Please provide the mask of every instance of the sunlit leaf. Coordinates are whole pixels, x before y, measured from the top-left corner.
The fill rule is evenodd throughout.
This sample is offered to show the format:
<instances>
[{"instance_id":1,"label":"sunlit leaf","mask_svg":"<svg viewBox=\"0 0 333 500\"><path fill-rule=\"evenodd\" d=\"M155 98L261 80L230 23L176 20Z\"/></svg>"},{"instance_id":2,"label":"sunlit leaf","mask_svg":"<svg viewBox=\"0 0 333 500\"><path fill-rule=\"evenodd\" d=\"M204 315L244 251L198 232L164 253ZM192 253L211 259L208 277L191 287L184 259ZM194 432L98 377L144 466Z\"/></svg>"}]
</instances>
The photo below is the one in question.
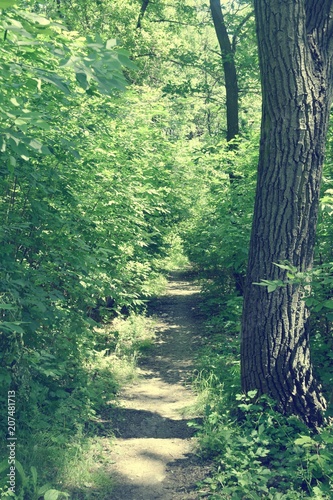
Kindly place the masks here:
<instances>
[{"instance_id":1,"label":"sunlit leaf","mask_svg":"<svg viewBox=\"0 0 333 500\"><path fill-rule=\"evenodd\" d=\"M4 9L12 7L17 3L17 0L0 0L0 9Z\"/></svg>"}]
</instances>

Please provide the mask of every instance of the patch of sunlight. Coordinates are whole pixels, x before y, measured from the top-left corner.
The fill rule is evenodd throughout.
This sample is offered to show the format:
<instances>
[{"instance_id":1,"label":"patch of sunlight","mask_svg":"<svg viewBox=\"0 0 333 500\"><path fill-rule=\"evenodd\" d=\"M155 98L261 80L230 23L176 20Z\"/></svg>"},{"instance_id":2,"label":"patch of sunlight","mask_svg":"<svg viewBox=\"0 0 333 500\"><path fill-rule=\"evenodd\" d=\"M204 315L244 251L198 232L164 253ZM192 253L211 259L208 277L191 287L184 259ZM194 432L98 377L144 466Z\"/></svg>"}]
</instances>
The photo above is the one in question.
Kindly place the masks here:
<instances>
[{"instance_id":1,"label":"patch of sunlight","mask_svg":"<svg viewBox=\"0 0 333 500\"><path fill-rule=\"evenodd\" d=\"M187 453L191 452L191 444L186 440L176 438L171 440L146 438L142 439L136 438L135 439L119 440L115 446L112 457L116 464L117 473L138 484L152 485L152 477L155 483L162 482L166 476L166 466L172 460L185 458ZM123 444L127 452L124 452Z\"/></svg>"}]
</instances>

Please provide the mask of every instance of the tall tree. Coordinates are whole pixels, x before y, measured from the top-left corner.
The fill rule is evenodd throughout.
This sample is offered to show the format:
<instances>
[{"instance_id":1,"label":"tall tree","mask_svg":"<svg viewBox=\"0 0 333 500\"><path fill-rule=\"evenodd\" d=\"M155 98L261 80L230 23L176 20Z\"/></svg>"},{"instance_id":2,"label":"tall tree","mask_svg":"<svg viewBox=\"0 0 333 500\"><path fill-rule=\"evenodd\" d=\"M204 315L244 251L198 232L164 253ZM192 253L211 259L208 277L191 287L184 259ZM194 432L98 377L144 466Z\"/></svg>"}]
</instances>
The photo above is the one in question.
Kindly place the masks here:
<instances>
[{"instance_id":1,"label":"tall tree","mask_svg":"<svg viewBox=\"0 0 333 500\"><path fill-rule=\"evenodd\" d=\"M227 121L227 141L230 141L237 136L239 132L238 103L238 83L236 67L234 57L234 51L229 38L221 7L220 0L210 0L210 5L213 21L221 52L225 79L226 99Z\"/></svg>"},{"instance_id":2,"label":"tall tree","mask_svg":"<svg viewBox=\"0 0 333 500\"><path fill-rule=\"evenodd\" d=\"M333 88L332 69L333 0L254 0L263 94L261 140L256 198L250 248L243 315L241 356L242 362L242 385L245 392L256 388L259 394L268 394L278 401L283 412L298 414L309 425L315 427L322 424L326 404L314 376L310 358L309 335L309 315L303 300L305 289L300 285L287 285L269 293L267 288L255 285L263 279L270 280L284 279L286 271L273 264L287 261L301 271L307 271L312 267L321 176Z\"/></svg>"}]
</instances>

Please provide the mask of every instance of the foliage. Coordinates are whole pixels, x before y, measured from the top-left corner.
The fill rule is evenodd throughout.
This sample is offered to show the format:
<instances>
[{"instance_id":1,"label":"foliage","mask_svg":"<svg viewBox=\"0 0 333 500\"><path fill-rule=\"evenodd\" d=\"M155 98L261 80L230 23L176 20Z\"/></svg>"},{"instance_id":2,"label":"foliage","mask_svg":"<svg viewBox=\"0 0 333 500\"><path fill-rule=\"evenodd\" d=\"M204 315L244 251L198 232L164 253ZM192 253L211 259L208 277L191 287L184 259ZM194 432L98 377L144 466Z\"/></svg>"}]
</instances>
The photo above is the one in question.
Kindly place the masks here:
<instances>
[{"instance_id":1,"label":"foliage","mask_svg":"<svg viewBox=\"0 0 333 500\"><path fill-rule=\"evenodd\" d=\"M85 370L81 368L94 348L93 318L100 320L105 314L141 307L151 292L145 285L153 269L150 261L162 251L165 234L178 217L177 210L171 216L169 206L177 204L177 191L172 188L180 175L173 176L171 158L175 147L164 140L168 116L156 120L161 110L157 93L150 93L149 113L143 113L142 90L128 92L125 97L103 95L107 90L124 85L121 66L134 67L124 51L103 40L80 37L32 12L12 10L3 14L2 25L5 34L1 62L4 81L1 112L2 164L2 181L0 193L1 231L1 313L2 323L1 376L4 383L3 400L8 386L18 391L19 413L24 423L21 427L22 433L36 411L52 414L63 402L69 391L77 408L88 382Z\"/></svg>"},{"instance_id":2,"label":"foliage","mask_svg":"<svg viewBox=\"0 0 333 500\"><path fill-rule=\"evenodd\" d=\"M109 404L114 404L120 385L134 377L137 357L148 353L153 340L153 324L141 315L148 300L164 288L166 271L191 264L202 273L203 313L210 317L205 335L206 346L197 362L197 383L206 420L199 434L203 454L215 457L218 473L208 482L212 498L324 498L331 483L330 428L314 437L295 420L277 414L270 400L251 401L239 395L239 331L243 288L252 215L257 158L260 102L255 35L248 2L229 2L224 9L229 32L234 37L241 94L241 134L232 145L225 142L225 93L221 60L208 5L190 0L169 3L151 2L138 30L139 1L93 2L89 0L35 3L16 6L9 0L2 0L0 19L0 147L1 161L0 212L1 222L0 311L1 318L0 399L4 417L7 389L16 390L20 464L31 496L49 482L76 498L112 495L103 447L97 436L100 412ZM332 344L332 169L333 137L328 140L328 158L324 177L315 271L298 278L313 285L307 301L312 313L312 345L315 364L326 394L331 398L333 381ZM295 280L295 270L284 269L291 274Z\"/></svg>"},{"instance_id":3,"label":"foliage","mask_svg":"<svg viewBox=\"0 0 333 500\"><path fill-rule=\"evenodd\" d=\"M241 423L237 425L233 421L226 422L220 414L212 412L207 419L206 440L209 444L209 449L218 449L218 455L215 459L217 466L217 474L207 481L212 491L222 491L216 498L268 498L272 499L321 498L330 498L333 486L332 469L332 433L329 428L316 436L309 435L307 429L294 417L285 417L273 409L275 404L264 397L253 403L253 396L237 395Z\"/></svg>"},{"instance_id":4,"label":"foliage","mask_svg":"<svg viewBox=\"0 0 333 500\"><path fill-rule=\"evenodd\" d=\"M69 492L71 498L90 498L90 493L106 499L110 497L112 486L107 469L108 463L108 451L98 437L102 426L103 412L116 403L115 396L120 386L136 377L135 369L137 360L148 352L154 338L155 323L153 319L131 314L127 319L117 318L112 325L100 325L95 328L95 349L85 363L78 367L80 371L76 379L72 380L72 385L66 388L54 387L43 402L42 413L39 408L40 401L35 401L35 413L26 411L17 422L21 425L29 418L29 434L20 433L20 438L17 442L16 452L20 460L16 460L17 472L16 476L17 498L31 498L40 491L40 496L50 490L55 490ZM1 487L7 480L8 459L5 459L0 468ZM4 457L8 452L4 441L2 450ZM112 437L112 426L109 433Z\"/></svg>"},{"instance_id":5,"label":"foliage","mask_svg":"<svg viewBox=\"0 0 333 500\"><path fill-rule=\"evenodd\" d=\"M239 393L239 343L238 336L229 325L221 331L221 326L214 324L207 329L205 346L198 356L199 372L195 384L199 393L199 400L204 416L203 426L198 426L199 434L200 452L205 457L213 458L215 466L212 475L200 484L201 495L214 499L253 499L266 498L274 500L282 499L289 500L301 498L331 498L333 488L332 465L332 448L333 438L331 426L326 427L318 434L314 434L294 416L284 416L275 409L275 403L265 396L257 399L255 390L247 395Z\"/></svg>"},{"instance_id":6,"label":"foliage","mask_svg":"<svg viewBox=\"0 0 333 500\"><path fill-rule=\"evenodd\" d=\"M236 148L232 148L224 142L197 151L194 159L200 181L196 202L191 209L191 219L187 221L182 233L185 250L190 260L202 274L202 291L204 298L202 309L205 314L210 317L209 324L218 326L222 324L232 331L239 331L243 289L251 224L255 182L255 169L257 157L257 136L252 138L235 141Z\"/></svg>"},{"instance_id":7,"label":"foliage","mask_svg":"<svg viewBox=\"0 0 333 500\"><path fill-rule=\"evenodd\" d=\"M108 357L108 367L95 352L101 348L96 323L110 320L121 313L142 310L147 299L153 294L158 282L157 264L159 257L168 255L166 239L173 226L186 212L179 194L183 168L187 160L185 147L180 155L177 144L167 138L173 113L160 106L161 91L143 87L124 92L126 80L122 70L137 71L125 50L106 38L79 35L35 12L13 8L1 12L0 25L3 35L0 51L0 77L2 84L0 119L0 144L2 160L0 197L1 231L0 305L1 323L1 350L0 365L2 429L5 435L7 389L16 391L16 421L19 439L18 454L25 470L40 470L44 465L38 455L25 452L43 442L50 452L56 448L61 456L72 435L77 436L85 422L93 421L106 400L114 400L121 374L119 357ZM151 341L129 331L117 343L117 353L127 354L126 377L133 376L133 366L138 353L148 348ZM42 483L55 476L49 465L42 476ZM118 373L112 374L112 363ZM29 489L34 483L28 478Z\"/></svg>"},{"instance_id":8,"label":"foliage","mask_svg":"<svg viewBox=\"0 0 333 500\"><path fill-rule=\"evenodd\" d=\"M184 252L184 247L183 242L179 234L179 231L172 231L165 239L165 245L167 254L165 258L161 259L157 262L157 268L161 270L162 272L173 271L177 269L183 269L189 266L189 261L187 257Z\"/></svg>"},{"instance_id":9,"label":"foliage","mask_svg":"<svg viewBox=\"0 0 333 500\"><path fill-rule=\"evenodd\" d=\"M7 489L8 495L6 493L6 485L3 483L3 489L0 488L1 498L6 497L14 497L19 500L28 498L32 500L39 500L41 497L45 500L55 500L69 498L68 493L54 489L47 483L41 486L38 485L38 474L35 467L30 467L30 471L31 475L26 475L22 465L17 459L15 465L19 478L19 486L20 490L19 494L13 495L11 491ZM8 461L6 460L0 464L0 473L8 472Z\"/></svg>"},{"instance_id":10,"label":"foliage","mask_svg":"<svg viewBox=\"0 0 333 500\"><path fill-rule=\"evenodd\" d=\"M117 358L126 358L130 357L135 359L151 347L153 343L155 323L152 318L145 317L142 315L131 314L128 318L116 318L109 327L104 327L100 333L102 336L100 343L109 354L114 353Z\"/></svg>"}]
</instances>

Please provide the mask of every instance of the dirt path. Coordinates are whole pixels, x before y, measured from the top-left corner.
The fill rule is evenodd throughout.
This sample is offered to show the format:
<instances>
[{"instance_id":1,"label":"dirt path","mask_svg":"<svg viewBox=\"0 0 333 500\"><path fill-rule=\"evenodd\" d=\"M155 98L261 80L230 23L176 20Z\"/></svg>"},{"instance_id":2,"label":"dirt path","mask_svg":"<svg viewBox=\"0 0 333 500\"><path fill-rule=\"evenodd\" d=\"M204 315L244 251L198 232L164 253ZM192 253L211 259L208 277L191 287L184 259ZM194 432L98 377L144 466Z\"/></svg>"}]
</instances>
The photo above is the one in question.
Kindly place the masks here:
<instances>
[{"instance_id":1,"label":"dirt path","mask_svg":"<svg viewBox=\"0 0 333 500\"><path fill-rule=\"evenodd\" d=\"M191 282L186 274L174 273L171 278L165 295L158 300L153 312L159 319L156 344L153 350L140 365L140 377L138 382L126 388L121 395L121 408L115 411L113 418L117 438L110 457L113 462L111 473L117 483L112 496L112 500L147 500L156 499L169 500L198 499L198 494L195 490L195 484L208 474L208 466L200 462L193 452L195 443L192 429L186 425L192 418L184 413L184 409L194 403L195 397L188 383L193 368L192 361L193 353L199 340L200 321L197 316L198 293L199 289Z\"/></svg>"}]
</instances>

